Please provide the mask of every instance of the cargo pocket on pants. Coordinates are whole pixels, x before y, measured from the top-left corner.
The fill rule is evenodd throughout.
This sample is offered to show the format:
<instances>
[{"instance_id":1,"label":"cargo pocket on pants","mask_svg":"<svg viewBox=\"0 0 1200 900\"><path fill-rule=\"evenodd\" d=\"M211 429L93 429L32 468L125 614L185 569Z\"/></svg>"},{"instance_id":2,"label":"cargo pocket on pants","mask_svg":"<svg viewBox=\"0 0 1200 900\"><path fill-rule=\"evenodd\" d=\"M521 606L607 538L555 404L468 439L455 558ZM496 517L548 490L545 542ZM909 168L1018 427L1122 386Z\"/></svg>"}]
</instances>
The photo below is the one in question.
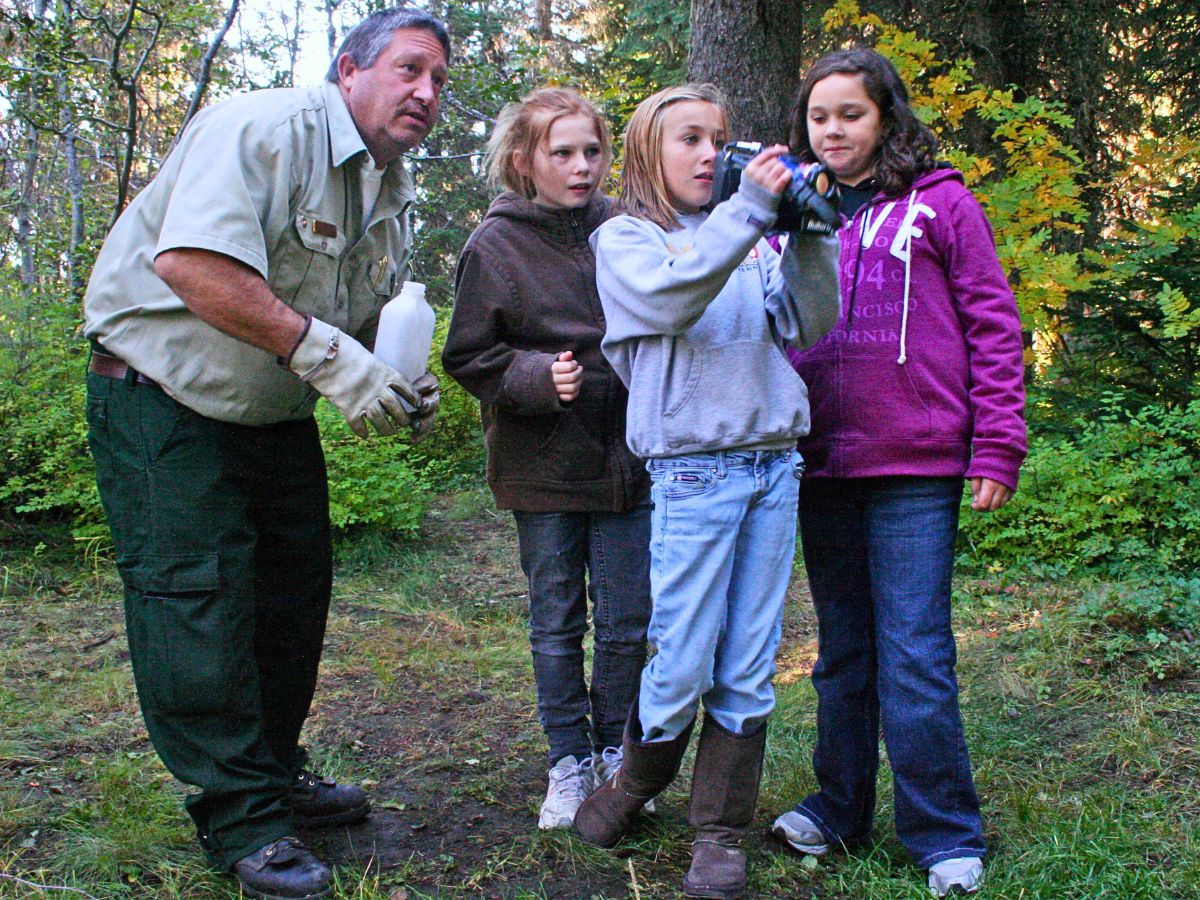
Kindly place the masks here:
<instances>
[{"instance_id":1,"label":"cargo pocket on pants","mask_svg":"<svg viewBox=\"0 0 1200 900\"><path fill-rule=\"evenodd\" d=\"M129 603L131 649L142 701L162 713L181 715L223 712L236 703L235 695L238 673L236 617L230 614L228 594L218 591L218 555L214 553L189 555L146 554L118 561L125 584L132 594Z\"/></svg>"}]
</instances>

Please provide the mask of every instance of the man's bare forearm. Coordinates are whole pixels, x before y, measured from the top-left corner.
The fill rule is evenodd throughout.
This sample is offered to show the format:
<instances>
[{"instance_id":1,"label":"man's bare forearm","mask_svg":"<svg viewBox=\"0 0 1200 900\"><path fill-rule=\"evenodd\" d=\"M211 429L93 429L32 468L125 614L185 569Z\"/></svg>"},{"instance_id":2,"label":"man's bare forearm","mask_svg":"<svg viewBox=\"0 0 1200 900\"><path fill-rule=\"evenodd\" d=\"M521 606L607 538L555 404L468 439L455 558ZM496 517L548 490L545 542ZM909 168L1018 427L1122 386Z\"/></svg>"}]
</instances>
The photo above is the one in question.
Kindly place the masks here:
<instances>
[{"instance_id":1,"label":"man's bare forearm","mask_svg":"<svg viewBox=\"0 0 1200 900\"><path fill-rule=\"evenodd\" d=\"M157 257L154 265L156 273L198 318L226 334L278 356L287 357L304 328L304 318L279 300L258 272L232 257L202 249L182 248L166 251Z\"/></svg>"}]
</instances>

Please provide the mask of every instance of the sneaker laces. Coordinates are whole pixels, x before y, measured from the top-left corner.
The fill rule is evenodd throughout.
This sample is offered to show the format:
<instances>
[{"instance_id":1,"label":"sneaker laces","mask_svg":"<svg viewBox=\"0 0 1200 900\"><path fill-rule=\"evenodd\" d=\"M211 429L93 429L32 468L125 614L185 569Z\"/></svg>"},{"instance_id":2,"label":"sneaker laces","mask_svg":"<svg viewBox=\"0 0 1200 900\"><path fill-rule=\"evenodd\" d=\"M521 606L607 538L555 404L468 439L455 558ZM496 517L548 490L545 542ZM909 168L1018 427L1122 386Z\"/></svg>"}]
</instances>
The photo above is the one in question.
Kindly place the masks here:
<instances>
[{"instance_id":1,"label":"sneaker laces","mask_svg":"<svg viewBox=\"0 0 1200 900\"><path fill-rule=\"evenodd\" d=\"M621 747L605 747L601 753L599 771L600 781L605 782L613 778L621 768L623 763L623 751Z\"/></svg>"},{"instance_id":2,"label":"sneaker laces","mask_svg":"<svg viewBox=\"0 0 1200 900\"><path fill-rule=\"evenodd\" d=\"M560 763L551 769L549 773L549 780L551 793L564 798L583 800L588 796L592 778L592 760L589 756L573 766Z\"/></svg>"}]
</instances>

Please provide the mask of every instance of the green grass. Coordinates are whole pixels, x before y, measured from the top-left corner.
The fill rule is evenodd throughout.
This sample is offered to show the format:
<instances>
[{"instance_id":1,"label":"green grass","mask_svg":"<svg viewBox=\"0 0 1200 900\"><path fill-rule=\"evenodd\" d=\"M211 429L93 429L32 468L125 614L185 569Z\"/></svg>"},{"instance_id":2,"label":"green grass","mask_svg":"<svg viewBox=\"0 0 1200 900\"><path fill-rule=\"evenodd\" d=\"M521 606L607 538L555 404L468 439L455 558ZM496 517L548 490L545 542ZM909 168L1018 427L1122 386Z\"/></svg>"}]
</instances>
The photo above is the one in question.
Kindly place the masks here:
<instances>
[{"instance_id":1,"label":"green grass","mask_svg":"<svg viewBox=\"0 0 1200 900\"><path fill-rule=\"evenodd\" d=\"M588 847L569 835L533 828L544 777L543 741L534 708L526 631L524 590L509 516L494 513L485 494L470 490L439 502L415 542L366 533L342 543L321 686L305 735L321 770L370 787L376 803L370 826L312 838L313 846L337 864L335 897L361 900L450 897L673 897L688 863L687 782L691 761L650 818L613 854ZM1200 682L1147 682L1137 668L1107 665L1094 635L1072 614L1081 590L1069 584L993 578L962 581L956 597L963 713L991 850L982 898L1200 898ZM0 876L0 897L233 898L233 881L206 868L180 803L187 789L173 780L154 755L137 710L124 642L119 584L107 563L83 565L47 552L0 548ZM925 898L924 884L891 830L891 780L881 774L874 843L848 856L837 852L819 861L786 854L766 834L772 818L810 790L815 699L806 674L815 653L814 623L798 572L789 606L759 812L750 842L751 897ZM13 878L75 891L39 891Z\"/></svg>"}]
</instances>

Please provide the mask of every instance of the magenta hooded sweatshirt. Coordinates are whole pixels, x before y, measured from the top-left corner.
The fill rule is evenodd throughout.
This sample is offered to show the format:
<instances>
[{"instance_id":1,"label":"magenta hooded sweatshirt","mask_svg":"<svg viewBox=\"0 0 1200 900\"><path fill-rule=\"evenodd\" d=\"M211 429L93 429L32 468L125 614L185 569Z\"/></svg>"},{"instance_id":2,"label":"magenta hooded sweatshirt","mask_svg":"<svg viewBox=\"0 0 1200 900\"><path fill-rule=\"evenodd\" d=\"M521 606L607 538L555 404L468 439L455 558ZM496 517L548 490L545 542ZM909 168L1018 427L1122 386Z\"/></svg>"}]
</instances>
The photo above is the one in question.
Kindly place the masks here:
<instances>
[{"instance_id":1,"label":"magenta hooded sweatshirt","mask_svg":"<svg viewBox=\"0 0 1200 900\"><path fill-rule=\"evenodd\" d=\"M809 388L812 430L798 445L807 463L805 477L935 476L988 477L1015 489L1027 448L1024 418L1023 356L1019 317L1013 294L997 259L992 231L980 206L954 169L937 169L918 178L909 193L893 199L878 195L841 228L840 284L841 314L838 327L811 348L788 354Z\"/></svg>"}]
</instances>

